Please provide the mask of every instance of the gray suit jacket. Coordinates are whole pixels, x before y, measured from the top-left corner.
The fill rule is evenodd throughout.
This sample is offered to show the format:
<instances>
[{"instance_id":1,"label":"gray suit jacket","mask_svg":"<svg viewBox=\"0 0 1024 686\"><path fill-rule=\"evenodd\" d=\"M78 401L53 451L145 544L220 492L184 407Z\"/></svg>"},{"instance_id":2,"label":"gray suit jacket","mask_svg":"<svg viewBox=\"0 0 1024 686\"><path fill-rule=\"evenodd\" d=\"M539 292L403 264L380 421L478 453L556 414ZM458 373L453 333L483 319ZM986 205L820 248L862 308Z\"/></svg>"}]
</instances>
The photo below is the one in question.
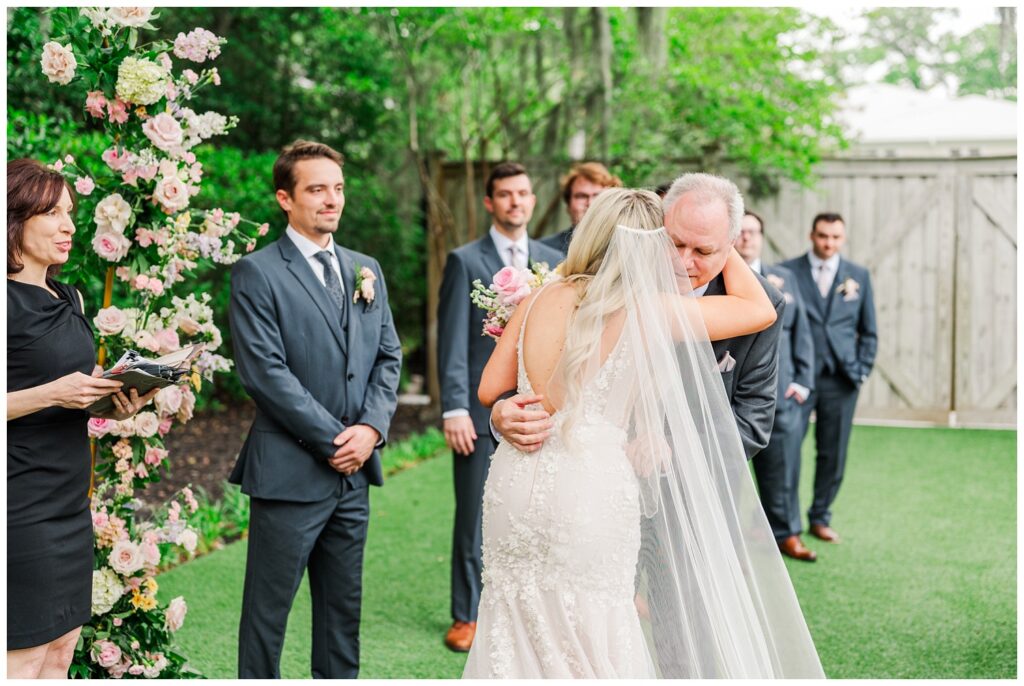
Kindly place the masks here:
<instances>
[{"instance_id":1,"label":"gray suit jacket","mask_svg":"<svg viewBox=\"0 0 1024 686\"><path fill-rule=\"evenodd\" d=\"M355 475L345 478L327 463L337 448L332 441L347 425L366 424L377 430L385 441L396 404L402 354L388 302L386 286L379 264L371 257L335 245L347 298L345 320L293 241L286 234L276 242L242 259L232 267L230 321L235 359L242 384L256 402L258 412L229 479L252 497L299 502L314 502L331 496L346 478L354 486L384 482L378 450ZM356 262L377 274L375 299L368 305L362 300L353 304Z\"/></svg>"},{"instance_id":2,"label":"gray suit jacket","mask_svg":"<svg viewBox=\"0 0 1024 686\"><path fill-rule=\"evenodd\" d=\"M484 311L473 304L470 299L473 281L478 279L485 285L491 284L494 274L503 268L504 264L489 233L479 239L453 250L447 257L439 298L438 315L438 355L441 392L442 412L458 409L468 409L478 434L489 432L489 410L478 403L477 392L482 372L495 346L493 339L482 334ZM551 269L562 261L562 254L536 240L530 239L528 250L530 263L546 262Z\"/></svg>"},{"instance_id":3,"label":"gray suit jacket","mask_svg":"<svg viewBox=\"0 0 1024 686\"><path fill-rule=\"evenodd\" d=\"M773 424L777 392L778 362L778 342L785 318L784 314L785 304L783 294L765 280L760 274L756 274L777 312L777 319L768 329L754 334L712 342L715 358L721 363L727 352L736 362L732 370L720 372L737 424L747 458L751 458L768 444ZM724 279L719 275L710 281L705 295L725 295Z\"/></svg>"},{"instance_id":4,"label":"gray suit jacket","mask_svg":"<svg viewBox=\"0 0 1024 686\"><path fill-rule=\"evenodd\" d=\"M855 386L859 386L872 369L877 351L877 327L870 276L867 269L841 258L831 291L826 299L821 296L812 274L809 257L805 254L780 264L795 274L805 303L815 348L815 375L820 374L823 368L829 367L847 377ZM848 279L857 284L856 290L844 294L839 291Z\"/></svg>"},{"instance_id":5,"label":"gray suit jacket","mask_svg":"<svg viewBox=\"0 0 1024 686\"><path fill-rule=\"evenodd\" d=\"M563 259L567 255L568 249L575 227L571 226L566 229L558 233L540 239L541 243L562 253Z\"/></svg>"},{"instance_id":6,"label":"gray suit jacket","mask_svg":"<svg viewBox=\"0 0 1024 686\"><path fill-rule=\"evenodd\" d=\"M792 382L813 390L814 386L814 344L801 294L794 275L784 267L762 265L763 275L769 278L776 277L781 283L779 289L783 294L786 304L783 315L783 323L779 343L778 398L781 403L785 393Z\"/></svg>"}]
</instances>

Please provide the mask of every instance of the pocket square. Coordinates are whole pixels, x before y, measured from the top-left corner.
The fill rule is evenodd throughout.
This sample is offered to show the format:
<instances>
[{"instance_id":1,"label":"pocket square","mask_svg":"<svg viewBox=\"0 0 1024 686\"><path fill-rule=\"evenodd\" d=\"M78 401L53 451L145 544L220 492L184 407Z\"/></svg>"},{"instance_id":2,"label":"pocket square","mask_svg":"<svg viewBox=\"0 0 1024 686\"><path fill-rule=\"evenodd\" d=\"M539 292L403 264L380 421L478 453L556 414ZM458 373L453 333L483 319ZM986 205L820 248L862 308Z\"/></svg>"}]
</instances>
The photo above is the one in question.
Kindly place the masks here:
<instances>
[{"instance_id":1,"label":"pocket square","mask_svg":"<svg viewBox=\"0 0 1024 686\"><path fill-rule=\"evenodd\" d=\"M728 372L733 370L736 364L736 360L731 355L727 350L718 363L718 368L720 372Z\"/></svg>"}]
</instances>

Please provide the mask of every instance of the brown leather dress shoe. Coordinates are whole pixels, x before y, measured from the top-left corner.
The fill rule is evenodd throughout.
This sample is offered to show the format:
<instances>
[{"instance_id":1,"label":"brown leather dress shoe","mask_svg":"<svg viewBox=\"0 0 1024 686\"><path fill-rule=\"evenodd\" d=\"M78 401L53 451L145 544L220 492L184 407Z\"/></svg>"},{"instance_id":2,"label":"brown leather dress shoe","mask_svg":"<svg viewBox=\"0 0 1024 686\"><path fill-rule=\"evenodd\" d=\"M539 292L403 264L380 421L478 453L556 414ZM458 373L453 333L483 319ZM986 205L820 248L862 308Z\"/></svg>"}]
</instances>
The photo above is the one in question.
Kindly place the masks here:
<instances>
[{"instance_id":1,"label":"brown leather dress shoe","mask_svg":"<svg viewBox=\"0 0 1024 686\"><path fill-rule=\"evenodd\" d=\"M815 524L810 526L810 533L814 536L824 541L832 543L840 543L840 536L832 529L828 526L819 524Z\"/></svg>"},{"instance_id":2,"label":"brown leather dress shoe","mask_svg":"<svg viewBox=\"0 0 1024 686\"><path fill-rule=\"evenodd\" d=\"M811 562L816 561L816 553L805 546L799 536L794 535L786 538L779 542L779 548L782 553L787 556L799 560Z\"/></svg>"},{"instance_id":3,"label":"brown leather dress shoe","mask_svg":"<svg viewBox=\"0 0 1024 686\"><path fill-rule=\"evenodd\" d=\"M455 621L447 632L444 641L446 646L451 650L457 652L469 652L475 635L476 626L476 622L469 622Z\"/></svg>"}]
</instances>

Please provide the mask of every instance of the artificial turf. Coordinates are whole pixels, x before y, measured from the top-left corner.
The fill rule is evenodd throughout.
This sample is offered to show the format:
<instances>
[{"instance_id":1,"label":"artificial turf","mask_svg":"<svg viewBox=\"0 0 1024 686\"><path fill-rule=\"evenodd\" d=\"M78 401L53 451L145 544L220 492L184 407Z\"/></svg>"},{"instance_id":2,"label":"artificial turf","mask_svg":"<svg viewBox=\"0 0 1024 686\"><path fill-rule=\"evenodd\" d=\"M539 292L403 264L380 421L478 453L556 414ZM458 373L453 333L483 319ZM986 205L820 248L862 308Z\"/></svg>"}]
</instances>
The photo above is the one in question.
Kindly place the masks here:
<instances>
[{"instance_id":1,"label":"artificial turf","mask_svg":"<svg viewBox=\"0 0 1024 686\"><path fill-rule=\"evenodd\" d=\"M816 564L785 560L827 674L830 678L1014 678L1016 674L1016 432L858 427L853 432L845 481L834 507L833 527L843 536L840 545L827 544L805 536L805 542L820 553ZM465 656L448 652L441 643L448 622L449 551L453 505L450 454L444 454L390 478L384 488L372 490L371 522L365 560L361 674L365 678L452 678L460 676ZM193 667L209 677L234 678L245 556L244 540L161 575L160 597L186 596L189 615L177 639ZM309 677L310 606L306 583L295 598L280 668L284 678ZM809 440L805 445L801 503L809 505L814 455Z\"/></svg>"}]
</instances>

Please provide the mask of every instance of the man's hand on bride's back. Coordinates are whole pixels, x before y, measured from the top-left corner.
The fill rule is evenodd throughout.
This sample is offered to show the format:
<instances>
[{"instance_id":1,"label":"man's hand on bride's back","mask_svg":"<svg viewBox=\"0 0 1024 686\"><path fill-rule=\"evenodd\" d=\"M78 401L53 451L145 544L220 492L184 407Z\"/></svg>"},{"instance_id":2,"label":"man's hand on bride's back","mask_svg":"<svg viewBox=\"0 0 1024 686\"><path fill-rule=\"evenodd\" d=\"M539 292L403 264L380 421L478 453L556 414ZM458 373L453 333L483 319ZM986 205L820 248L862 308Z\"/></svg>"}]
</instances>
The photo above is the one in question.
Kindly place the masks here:
<instances>
[{"instance_id":1,"label":"man's hand on bride's back","mask_svg":"<svg viewBox=\"0 0 1024 686\"><path fill-rule=\"evenodd\" d=\"M536 395L517 394L504 400L499 401L492 407L491 422L503 439L521 452L534 452L540 449L547 438L553 425L550 414L544 409L525 409L529 405L540 403L544 396Z\"/></svg>"}]
</instances>

